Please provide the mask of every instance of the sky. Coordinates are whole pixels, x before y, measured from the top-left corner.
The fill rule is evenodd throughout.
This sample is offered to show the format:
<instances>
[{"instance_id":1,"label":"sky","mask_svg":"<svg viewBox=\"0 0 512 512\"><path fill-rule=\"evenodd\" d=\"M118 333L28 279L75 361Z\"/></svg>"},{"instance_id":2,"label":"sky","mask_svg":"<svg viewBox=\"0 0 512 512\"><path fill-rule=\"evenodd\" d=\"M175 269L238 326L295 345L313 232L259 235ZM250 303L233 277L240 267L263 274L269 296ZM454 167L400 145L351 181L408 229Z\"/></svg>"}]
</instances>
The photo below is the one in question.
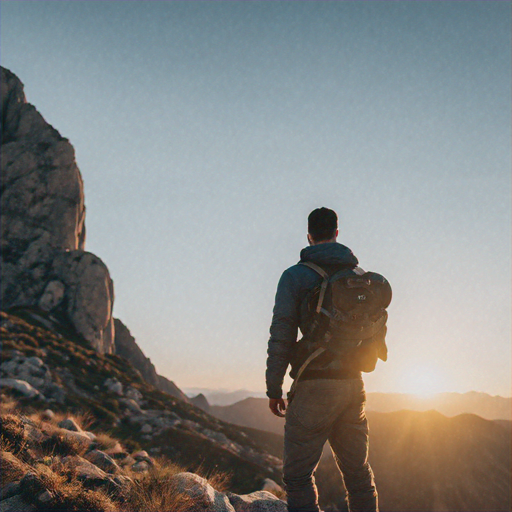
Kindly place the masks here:
<instances>
[{"instance_id":1,"label":"sky","mask_svg":"<svg viewBox=\"0 0 512 512\"><path fill-rule=\"evenodd\" d=\"M368 391L425 393L478 391L511 396L511 4L499 1L145 1L0 1L0 61L23 81L27 98L73 144L84 181L88 249L107 263L115 286L114 314L126 324L158 371L182 387L263 391L268 333L277 283L282 272L299 260L300 250L306 246L307 215L322 205L338 211L341 242L352 249L364 269L385 274L394 289L388 324L389 360L364 377Z\"/></svg>"}]
</instances>

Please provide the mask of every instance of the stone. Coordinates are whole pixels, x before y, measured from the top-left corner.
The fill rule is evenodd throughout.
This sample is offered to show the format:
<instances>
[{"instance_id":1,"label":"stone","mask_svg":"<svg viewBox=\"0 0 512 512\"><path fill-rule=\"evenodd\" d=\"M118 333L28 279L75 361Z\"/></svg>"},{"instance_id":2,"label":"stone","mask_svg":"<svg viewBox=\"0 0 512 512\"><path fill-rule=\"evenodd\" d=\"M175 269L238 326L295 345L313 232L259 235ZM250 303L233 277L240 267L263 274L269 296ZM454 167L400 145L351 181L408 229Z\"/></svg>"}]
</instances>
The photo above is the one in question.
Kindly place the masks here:
<instances>
[{"instance_id":1,"label":"stone","mask_svg":"<svg viewBox=\"0 0 512 512\"><path fill-rule=\"evenodd\" d=\"M0 501L3 500L7 499L15 495L19 494L21 490L20 487L21 487L19 482L11 482L3 486L0 490Z\"/></svg>"},{"instance_id":2,"label":"stone","mask_svg":"<svg viewBox=\"0 0 512 512\"><path fill-rule=\"evenodd\" d=\"M141 450L132 455L135 460L145 460L150 458L148 452L144 450Z\"/></svg>"},{"instance_id":3,"label":"stone","mask_svg":"<svg viewBox=\"0 0 512 512\"><path fill-rule=\"evenodd\" d=\"M44 392L52 382L51 374L49 369L39 357L31 357L27 358L23 356L17 356L10 360L3 362L0 368L3 374L16 379L28 382L28 383L39 391Z\"/></svg>"},{"instance_id":4,"label":"stone","mask_svg":"<svg viewBox=\"0 0 512 512\"><path fill-rule=\"evenodd\" d=\"M84 447L85 449L89 449L91 445L92 441L88 435L87 436L85 432L81 432L69 431L61 428L60 432L64 437L70 440L78 443Z\"/></svg>"},{"instance_id":5,"label":"stone","mask_svg":"<svg viewBox=\"0 0 512 512\"><path fill-rule=\"evenodd\" d=\"M54 500L54 495L48 490L44 491L44 492L37 496L37 502L43 505L49 503L53 498Z\"/></svg>"},{"instance_id":6,"label":"stone","mask_svg":"<svg viewBox=\"0 0 512 512\"><path fill-rule=\"evenodd\" d=\"M104 383L104 387L106 387L109 392L116 394L120 396L123 396L123 387L122 383L118 380L114 378L107 378Z\"/></svg>"},{"instance_id":7,"label":"stone","mask_svg":"<svg viewBox=\"0 0 512 512\"><path fill-rule=\"evenodd\" d=\"M142 400L143 396L141 392L135 388L131 387L129 387L126 392L125 394L128 399L132 399L133 400L139 405L139 401Z\"/></svg>"},{"instance_id":8,"label":"stone","mask_svg":"<svg viewBox=\"0 0 512 512\"><path fill-rule=\"evenodd\" d=\"M81 428L76 421L72 418L66 418L58 423L58 426L69 431L78 432L82 432Z\"/></svg>"},{"instance_id":9,"label":"stone","mask_svg":"<svg viewBox=\"0 0 512 512\"><path fill-rule=\"evenodd\" d=\"M185 494L194 501L194 511L223 512L236 512L226 495L217 491L203 478L193 473L187 472L175 474L170 480L176 491L176 492Z\"/></svg>"},{"instance_id":10,"label":"stone","mask_svg":"<svg viewBox=\"0 0 512 512\"><path fill-rule=\"evenodd\" d=\"M144 472L149 470L150 466L150 464L144 460L140 460L133 464L133 465L131 469L135 472Z\"/></svg>"},{"instance_id":11,"label":"stone","mask_svg":"<svg viewBox=\"0 0 512 512\"><path fill-rule=\"evenodd\" d=\"M240 495L229 493L228 496L229 501L236 512L288 512L287 504L269 492L265 491L258 491L245 495Z\"/></svg>"},{"instance_id":12,"label":"stone","mask_svg":"<svg viewBox=\"0 0 512 512\"><path fill-rule=\"evenodd\" d=\"M113 283L110 277L108 269L101 259L91 253L80 250L59 253L53 260L53 271L66 286L65 314L77 332L97 350L101 353L112 353L114 349L114 326L112 312L114 297Z\"/></svg>"},{"instance_id":13,"label":"stone","mask_svg":"<svg viewBox=\"0 0 512 512\"><path fill-rule=\"evenodd\" d=\"M42 414L42 418L46 420L50 420L50 421L55 417L55 413L50 409L46 409Z\"/></svg>"},{"instance_id":14,"label":"stone","mask_svg":"<svg viewBox=\"0 0 512 512\"><path fill-rule=\"evenodd\" d=\"M92 463L98 467L106 472L111 473L116 473L120 469L119 467L112 457L111 457L104 452L99 450L92 450L85 455L85 459Z\"/></svg>"},{"instance_id":15,"label":"stone","mask_svg":"<svg viewBox=\"0 0 512 512\"><path fill-rule=\"evenodd\" d=\"M263 482L262 490L270 492L274 494L276 493L280 494L284 494L284 491L282 487L273 480L269 478L265 478Z\"/></svg>"},{"instance_id":16,"label":"stone","mask_svg":"<svg viewBox=\"0 0 512 512\"><path fill-rule=\"evenodd\" d=\"M11 497L0 502L0 512L35 512L37 509L36 505L30 504L25 501L18 495L15 495Z\"/></svg>"},{"instance_id":17,"label":"stone","mask_svg":"<svg viewBox=\"0 0 512 512\"><path fill-rule=\"evenodd\" d=\"M42 397L37 389L27 382L22 380L10 378L0 378L0 387L5 387L16 390L28 398Z\"/></svg>"},{"instance_id":18,"label":"stone","mask_svg":"<svg viewBox=\"0 0 512 512\"><path fill-rule=\"evenodd\" d=\"M101 469L94 464L83 458L78 456L67 456L62 459L62 463L75 470L79 480L86 481L86 480L100 483L108 481L108 475Z\"/></svg>"},{"instance_id":19,"label":"stone","mask_svg":"<svg viewBox=\"0 0 512 512\"><path fill-rule=\"evenodd\" d=\"M29 424L25 424L24 429L28 440L30 445L39 444L45 440L48 436L39 428L33 426Z\"/></svg>"},{"instance_id":20,"label":"stone","mask_svg":"<svg viewBox=\"0 0 512 512\"><path fill-rule=\"evenodd\" d=\"M124 405L129 411L136 413L141 413L143 412L140 406L134 399L130 398L119 399L120 404Z\"/></svg>"}]
</instances>

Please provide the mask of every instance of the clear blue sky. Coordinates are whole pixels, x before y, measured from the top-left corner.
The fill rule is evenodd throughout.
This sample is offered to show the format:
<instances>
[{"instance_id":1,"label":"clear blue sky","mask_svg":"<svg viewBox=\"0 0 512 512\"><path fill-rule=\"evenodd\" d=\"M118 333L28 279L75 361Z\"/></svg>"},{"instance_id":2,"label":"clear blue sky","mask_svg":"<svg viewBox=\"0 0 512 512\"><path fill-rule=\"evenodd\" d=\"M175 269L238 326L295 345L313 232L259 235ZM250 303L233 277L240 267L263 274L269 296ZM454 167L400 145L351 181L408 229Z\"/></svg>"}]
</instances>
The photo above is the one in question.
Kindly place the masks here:
<instances>
[{"instance_id":1,"label":"clear blue sky","mask_svg":"<svg viewBox=\"0 0 512 512\"><path fill-rule=\"evenodd\" d=\"M340 218L340 241L353 249L363 267L386 275L394 288L388 334L390 359L366 379L368 391L482 391L510 396L511 383L511 7L509 2L356 1L352 2L1 1L1 63L24 81L27 98L74 146L85 184L87 215L87 249L104 259L115 281L115 315L124 321L159 371L181 386L263 390L268 330L277 282L283 270L296 262L306 242L306 217L318 205L336 209Z\"/></svg>"}]
</instances>

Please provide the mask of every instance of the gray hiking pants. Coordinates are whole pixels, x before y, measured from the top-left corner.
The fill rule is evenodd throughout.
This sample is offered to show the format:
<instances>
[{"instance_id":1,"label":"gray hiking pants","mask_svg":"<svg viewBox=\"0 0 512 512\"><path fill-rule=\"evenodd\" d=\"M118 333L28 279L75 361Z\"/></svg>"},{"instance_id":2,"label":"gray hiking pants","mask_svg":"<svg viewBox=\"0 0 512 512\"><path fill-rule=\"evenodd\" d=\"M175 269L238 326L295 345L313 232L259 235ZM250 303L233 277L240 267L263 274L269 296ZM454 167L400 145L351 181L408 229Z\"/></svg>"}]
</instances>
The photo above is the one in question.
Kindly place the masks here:
<instances>
[{"instance_id":1,"label":"gray hiking pants","mask_svg":"<svg viewBox=\"0 0 512 512\"><path fill-rule=\"evenodd\" d=\"M372 471L368 461L368 425L364 409L366 398L363 381L359 379L336 380L332 379L319 379L313 380L299 381L292 401L286 410L283 477L288 500L288 510L295 512L319 512L318 495L313 474L320 459L325 441L329 441L334 457L343 477L348 494L349 510L353 512L378 512L377 494Z\"/></svg>"}]
</instances>

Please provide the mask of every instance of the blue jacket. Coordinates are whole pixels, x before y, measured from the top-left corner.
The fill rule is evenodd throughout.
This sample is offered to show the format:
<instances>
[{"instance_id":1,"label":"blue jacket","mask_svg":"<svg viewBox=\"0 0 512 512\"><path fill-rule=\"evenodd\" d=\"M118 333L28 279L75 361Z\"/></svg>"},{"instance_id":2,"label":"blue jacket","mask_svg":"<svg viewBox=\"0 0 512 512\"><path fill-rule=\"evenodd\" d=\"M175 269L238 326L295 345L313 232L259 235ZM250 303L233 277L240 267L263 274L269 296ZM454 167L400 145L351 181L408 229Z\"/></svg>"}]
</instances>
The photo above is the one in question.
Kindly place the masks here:
<instances>
[{"instance_id":1,"label":"blue jacket","mask_svg":"<svg viewBox=\"0 0 512 512\"><path fill-rule=\"evenodd\" d=\"M294 356L299 328L303 334L305 328L301 314L301 305L305 299L308 292L318 284L323 278L311 268L297 264L284 271L278 284L268 346L268 353L266 374L267 394L268 398L282 398L282 387L285 373ZM300 262L310 261L317 264L330 273L345 267L352 268L358 266L358 261L350 249L340 243L324 243L304 248L300 254Z\"/></svg>"}]
</instances>

